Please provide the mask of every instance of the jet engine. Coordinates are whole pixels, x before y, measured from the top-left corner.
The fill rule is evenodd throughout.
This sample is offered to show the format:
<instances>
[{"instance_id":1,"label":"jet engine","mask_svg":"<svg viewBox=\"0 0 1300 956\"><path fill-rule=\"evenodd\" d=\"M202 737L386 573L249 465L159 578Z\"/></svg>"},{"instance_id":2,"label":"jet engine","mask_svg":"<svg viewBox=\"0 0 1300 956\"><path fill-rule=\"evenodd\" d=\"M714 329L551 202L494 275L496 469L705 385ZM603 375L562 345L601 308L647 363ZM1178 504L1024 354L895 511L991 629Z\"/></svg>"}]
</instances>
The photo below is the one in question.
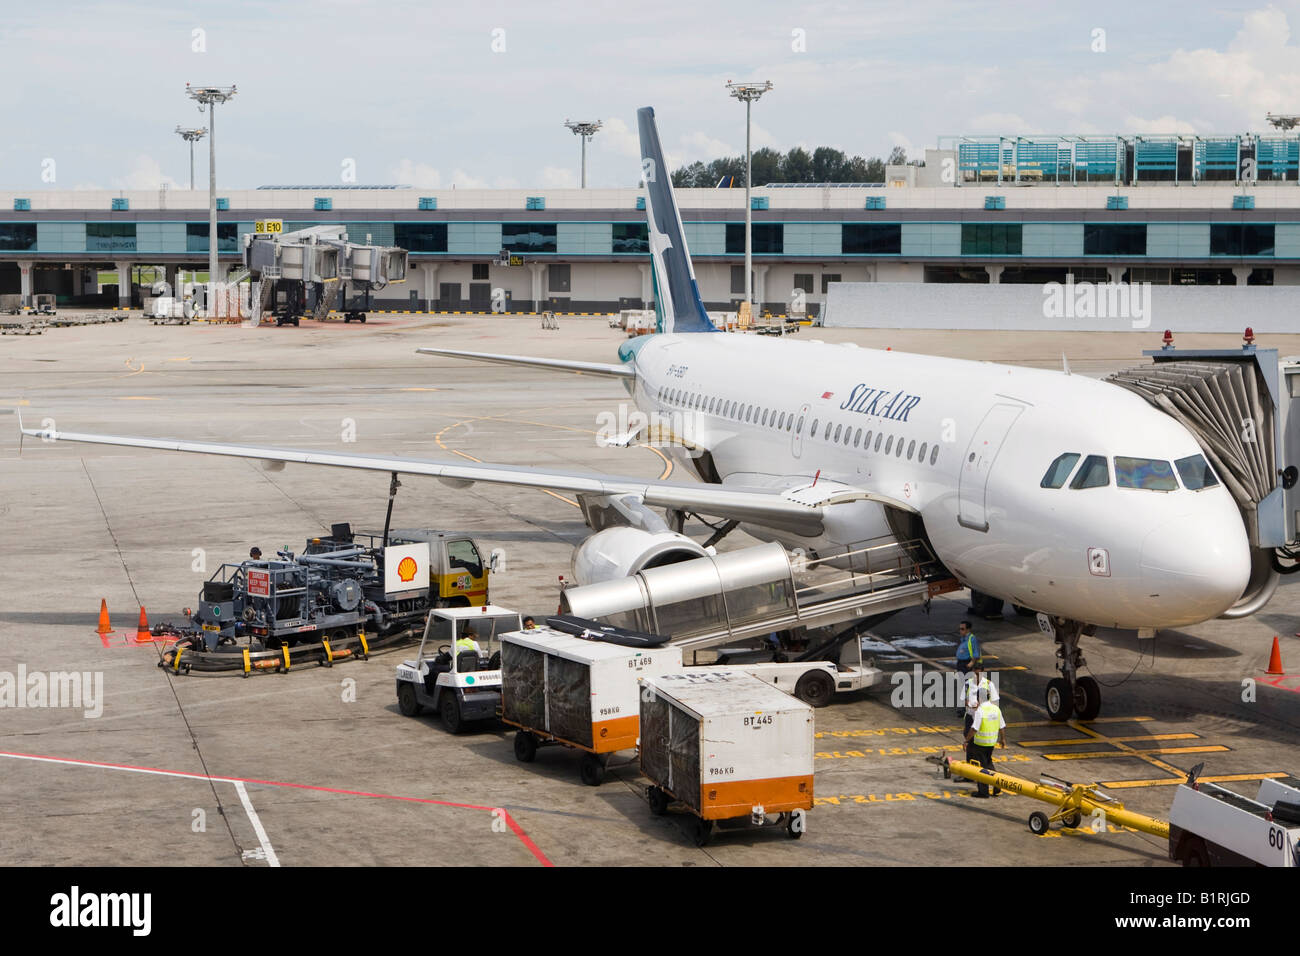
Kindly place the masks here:
<instances>
[{"instance_id":1,"label":"jet engine","mask_svg":"<svg viewBox=\"0 0 1300 956\"><path fill-rule=\"evenodd\" d=\"M666 530L650 531L628 526L615 526L602 530L584 540L574 553L572 565L573 577L576 584L583 585L626 577L647 568L657 567L706 556L707 552L701 545L682 534Z\"/></svg>"}]
</instances>

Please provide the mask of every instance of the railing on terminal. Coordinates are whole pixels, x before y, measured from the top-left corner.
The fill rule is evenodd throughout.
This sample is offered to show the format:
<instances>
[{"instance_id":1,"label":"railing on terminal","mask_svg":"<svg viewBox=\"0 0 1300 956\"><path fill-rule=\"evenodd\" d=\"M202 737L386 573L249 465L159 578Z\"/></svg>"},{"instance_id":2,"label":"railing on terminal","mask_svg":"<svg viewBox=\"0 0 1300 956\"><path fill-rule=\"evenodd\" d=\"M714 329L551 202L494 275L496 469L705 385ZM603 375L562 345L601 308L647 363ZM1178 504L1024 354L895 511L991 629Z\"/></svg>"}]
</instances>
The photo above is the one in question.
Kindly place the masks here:
<instances>
[{"instance_id":1,"label":"railing on terminal","mask_svg":"<svg viewBox=\"0 0 1300 956\"><path fill-rule=\"evenodd\" d=\"M1110 135L1036 134L1032 136L940 136L938 149L955 152L955 176L950 177L954 186L977 184L1067 184L1102 183L1129 185L1161 183L1244 182L1300 183L1300 135L1283 133L1257 134L1250 133L1225 136L1200 136L1188 134L1120 134Z\"/></svg>"}]
</instances>

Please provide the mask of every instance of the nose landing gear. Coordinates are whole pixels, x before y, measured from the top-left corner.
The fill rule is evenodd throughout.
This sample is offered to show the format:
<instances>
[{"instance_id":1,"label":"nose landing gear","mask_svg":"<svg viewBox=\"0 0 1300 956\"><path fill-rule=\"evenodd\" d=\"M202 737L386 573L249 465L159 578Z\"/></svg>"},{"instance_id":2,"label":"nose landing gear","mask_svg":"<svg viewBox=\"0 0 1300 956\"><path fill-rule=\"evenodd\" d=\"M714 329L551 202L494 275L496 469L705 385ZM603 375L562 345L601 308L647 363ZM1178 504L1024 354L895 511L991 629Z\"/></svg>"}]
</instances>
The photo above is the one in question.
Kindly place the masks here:
<instances>
[{"instance_id":1,"label":"nose landing gear","mask_svg":"<svg viewBox=\"0 0 1300 956\"><path fill-rule=\"evenodd\" d=\"M1078 621L1038 614L1039 629L1051 635L1057 644L1057 667L1062 676L1048 682L1045 695L1045 703L1049 718L1054 721L1067 721L1073 713L1080 720L1093 720L1100 714L1101 702L1100 686L1093 677L1078 675L1077 671L1087 664L1078 647L1081 636L1095 634L1095 625L1085 625Z\"/></svg>"}]
</instances>

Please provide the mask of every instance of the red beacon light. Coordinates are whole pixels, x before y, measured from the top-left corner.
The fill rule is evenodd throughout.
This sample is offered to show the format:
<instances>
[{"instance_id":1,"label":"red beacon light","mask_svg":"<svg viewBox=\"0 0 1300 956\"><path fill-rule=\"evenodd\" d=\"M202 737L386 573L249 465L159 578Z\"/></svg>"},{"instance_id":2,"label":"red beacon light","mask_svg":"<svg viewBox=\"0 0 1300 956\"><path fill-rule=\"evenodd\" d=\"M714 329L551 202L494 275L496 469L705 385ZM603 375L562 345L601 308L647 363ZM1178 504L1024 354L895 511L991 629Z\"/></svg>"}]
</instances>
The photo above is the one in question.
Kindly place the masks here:
<instances>
[{"instance_id":1,"label":"red beacon light","mask_svg":"<svg viewBox=\"0 0 1300 956\"><path fill-rule=\"evenodd\" d=\"M1252 327L1246 327L1243 336L1243 348L1253 347L1255 338Z\"/></svg>"},{"instance_id":2,"label":"red beacon light","mask_svg":"<svg viewBox=\"0 0 1300 956\"><path fill-rule=\"evenodd\" d=\"M1162 348L1167 349L1172 349L1174 346L1174 338L1171 330L1167 329L1164 332L1162 340L1163 344Z\"/></svg>"}]
</instances>

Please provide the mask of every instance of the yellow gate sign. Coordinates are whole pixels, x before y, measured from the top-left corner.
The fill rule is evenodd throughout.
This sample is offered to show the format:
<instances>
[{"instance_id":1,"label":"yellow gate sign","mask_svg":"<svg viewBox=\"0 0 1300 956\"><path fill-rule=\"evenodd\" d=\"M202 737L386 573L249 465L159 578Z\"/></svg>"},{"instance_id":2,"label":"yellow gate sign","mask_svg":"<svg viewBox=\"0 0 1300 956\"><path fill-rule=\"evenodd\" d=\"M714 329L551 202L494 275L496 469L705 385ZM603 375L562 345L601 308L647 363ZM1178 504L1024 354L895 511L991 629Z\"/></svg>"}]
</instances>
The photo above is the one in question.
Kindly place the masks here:
<instances>
[{"instance_id":1,"label":"yellow gate sign","mask_svg":"<svg viewBox=\"0 0 1300 956\"><path fill-rule=\"evenodd\" d=\"M276 220L259 220L254 223L256 234L263 235L278 234L283 232L283 220L274 219Z\"/></svg>"}]
</instances>

